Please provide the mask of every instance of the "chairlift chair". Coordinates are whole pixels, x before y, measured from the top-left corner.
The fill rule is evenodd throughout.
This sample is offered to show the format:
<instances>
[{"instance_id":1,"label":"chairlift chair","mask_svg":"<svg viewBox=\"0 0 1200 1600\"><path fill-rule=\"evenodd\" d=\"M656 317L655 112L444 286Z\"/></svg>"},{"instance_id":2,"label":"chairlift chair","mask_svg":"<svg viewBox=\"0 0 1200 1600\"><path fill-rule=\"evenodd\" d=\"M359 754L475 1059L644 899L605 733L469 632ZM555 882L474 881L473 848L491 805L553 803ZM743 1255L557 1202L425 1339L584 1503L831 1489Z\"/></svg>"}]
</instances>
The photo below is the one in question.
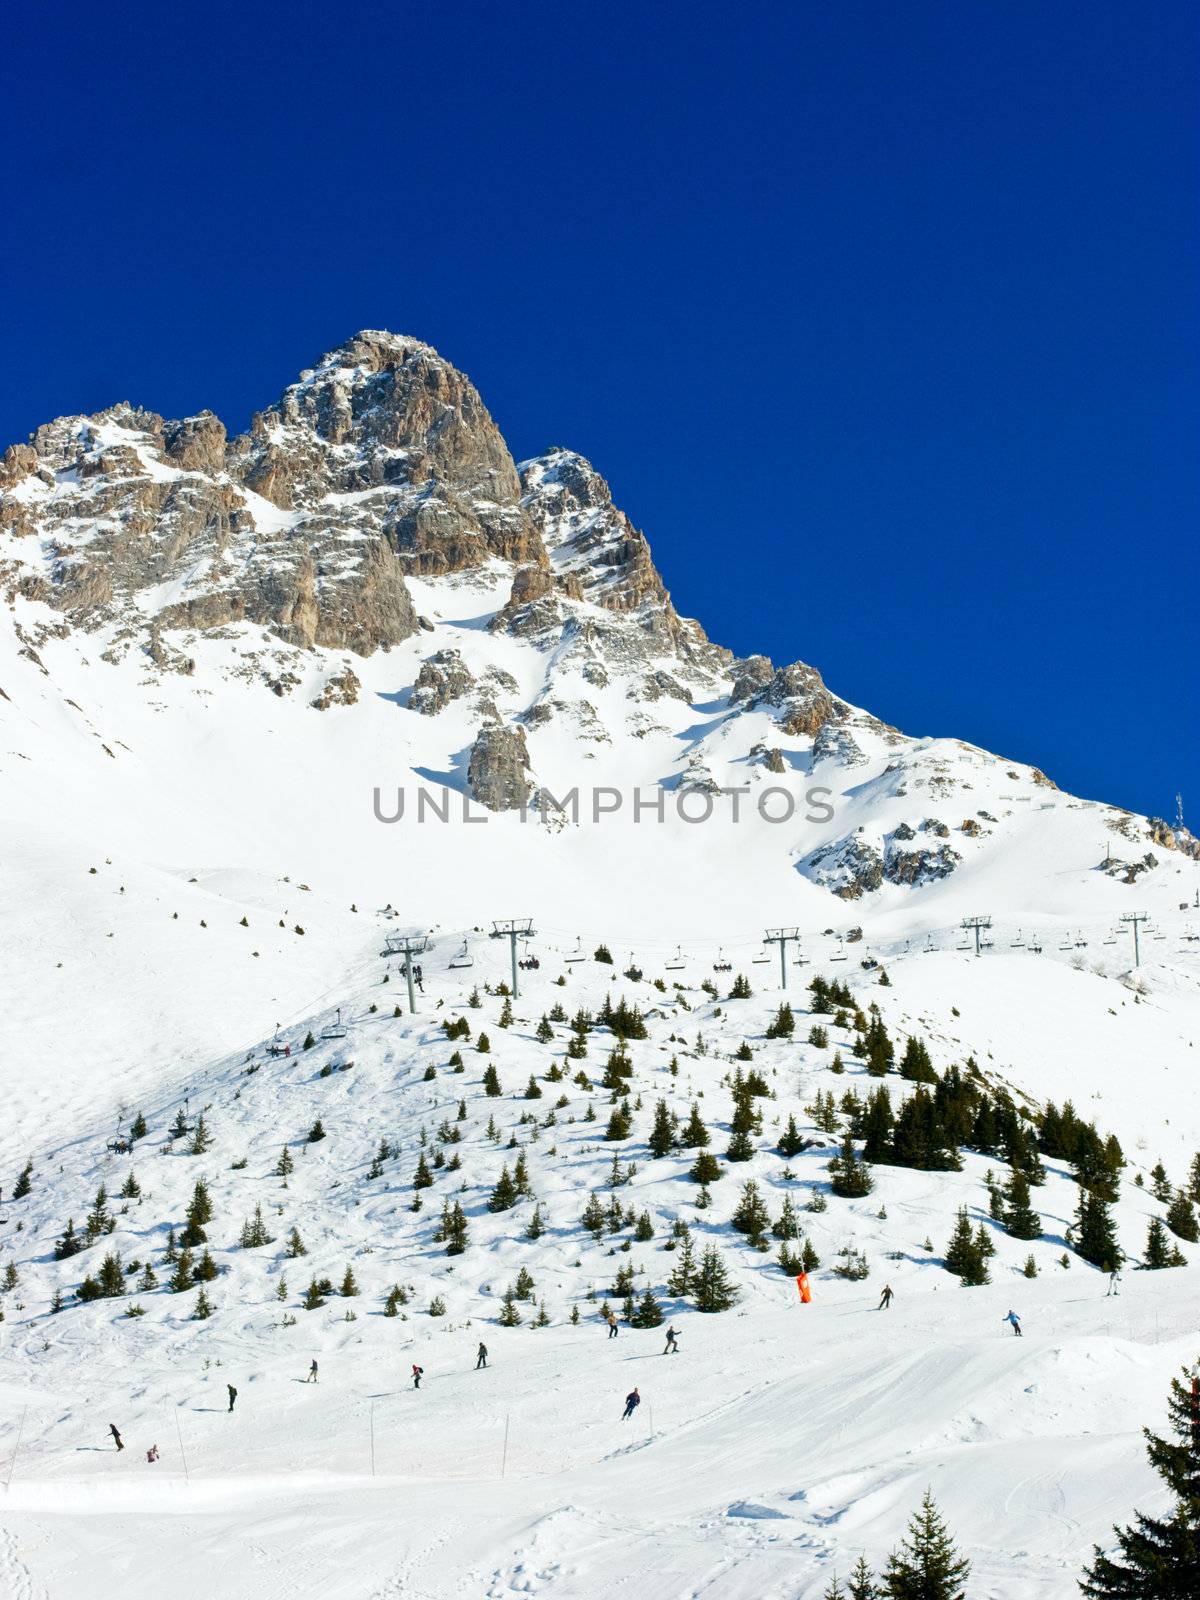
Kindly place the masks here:
<instances>
[{"instance_id":1,"label":"chairlift chair","mask_svg":"<svg viewBox=\"0 0 1200 1600\"><path fill-rule=\"evenodd\" d=\"M449 963L449 969L454 970L473 967L474 963L469 947L468 942L464 939L461 949L453 956Z\"/></svg>"},{"instance_id":2,"label":"chairlift chair","mask_svg":"<svg viewBox=\"0 0 1200 1600\"><path fill-rule=\"evenodd\" d=\"M348 1030L341 1020L341 1007L337 1008L335 1021L322 1029L321 1036L322 1040L335 1040L345 1038Z\"/></svg>"},{"instance_id":3,"label":"chairlift chair","mask_svg":"<svg viewBox=\"0 0 1200 1600\"><path fill-rule=\"evenodd\" d=\"M675 955L672 959L665 962L665 970L683 970L686 965L681 946L678 946Z\"/></svg>"},{"instance_id":4,"label":"chairlift chair","mask_svg":"<svg viewBox=\"0 0 1200 1600\"><path fill-rule=\"evenodd\" d=\"M764 964L770 961L771 957L764 947L760 953L752 958L752 964Z\"/></svg>"},{"instance_id":5,"label":"chairlift chair","mask_svg":"<svg viewBox=\"0 0 1200 1600\"><path fill-rule=\"evenodd\" d=\"M713 964L713 970L717 972L727 972L732 970L732 965L725 959L723 947L719 948L717 961Z\"/></svg>"},{"instance_id":6,"label":"chairlift chair","mask_svg":"<svg viewBox=\"0 0 1200 1600\"><path fill-rule=\"evenodd\" d=\"M571 952L564 956L565 963L570 964L581 962L586 959L581 940L577 940L576 945Z\"/></svg>"},{"instance_id":7,"label":"chairlift chair","mask_svg":"<svg viewBox=\"0 0 1200 1600\"><path fill-rule=\"evenodd\" d=\"M844 947L844 942L840 942L837 953L831 954L829 958L831 962L845 961L849 958Z\"/></svg>"}]
</instances>

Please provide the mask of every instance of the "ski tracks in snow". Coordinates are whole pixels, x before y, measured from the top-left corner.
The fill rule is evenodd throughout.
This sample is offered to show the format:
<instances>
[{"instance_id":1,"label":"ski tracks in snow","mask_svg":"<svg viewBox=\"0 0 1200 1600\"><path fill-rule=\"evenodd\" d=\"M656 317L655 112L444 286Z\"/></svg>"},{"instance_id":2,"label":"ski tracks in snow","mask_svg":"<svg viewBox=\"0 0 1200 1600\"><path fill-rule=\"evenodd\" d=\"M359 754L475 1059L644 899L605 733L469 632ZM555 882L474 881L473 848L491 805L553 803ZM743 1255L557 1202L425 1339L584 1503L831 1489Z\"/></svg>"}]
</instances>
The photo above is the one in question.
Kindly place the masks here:
<instances>
[{"instance_id":1,"label":"ski tracks in snow","mask_svg":"<svg viewBox=\"0 0 1200 1600\"><path fill-rule=\"evenodd\" d=\"M35 1577L21 1557L16 1536L9 1528L0 1525L0 1593L4 1594L7 1600L48 1600L47 1590Z\"/></svg>"}]
</instances>

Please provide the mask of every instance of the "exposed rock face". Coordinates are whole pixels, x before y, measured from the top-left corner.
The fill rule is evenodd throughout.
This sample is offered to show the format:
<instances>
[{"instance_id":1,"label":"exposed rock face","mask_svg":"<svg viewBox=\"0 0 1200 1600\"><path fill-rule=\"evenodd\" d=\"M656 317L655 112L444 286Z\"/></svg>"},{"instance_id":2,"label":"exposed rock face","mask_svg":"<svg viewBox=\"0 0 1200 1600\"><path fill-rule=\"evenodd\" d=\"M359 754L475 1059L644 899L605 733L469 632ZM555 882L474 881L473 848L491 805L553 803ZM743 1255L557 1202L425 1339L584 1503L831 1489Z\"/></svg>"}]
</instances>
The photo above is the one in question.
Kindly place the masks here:
<instances>
[{"instance_id":1,"label":"exposed rock face","mask_svg":"<svg viewBox=\"0 0 1200 1600\"><path fill-rule=\"evenodd\" d=\"M475 687L475 680L463 662L460 651L444 648L425 660L419 671L409 704L411 709L423 715L434 715L454 700L467 694Z\"/></svg>"},{"instance_id":2,"label":"exposed rock face","mask_svg":"<svg viewBox=\"0 0 1200 1600\"><path fill-rule=\"evenodd\" d=\"M884 876L890 883L915 887L949 876L962 858L946 844L935 848L921 848L905 850L888 847L884 865Z\"/></svg>"},{"instance_id":3,"label":"exposed rock face","mask_svg":"<svg viewBox=\"0 0 1200 1600\"><path fill-rule=\"evenodd\" d=\"M860 746L847 728L832 721L826 721L821 724L814 740L812 753L814 766L820 762L831 761L840 766L852 767L864 764L867 759Z\"/></svg>"},{"instance_id":4,"label":"exposed rock face","mask_svg":"<svg viewBox=\"0 0 1200 1600\"><path fill-rule=\"evenodd\" d=\"M1173 828L1162 818L1152 817L1147 819L1147 837L1161 848L1180 852L1195 859L1200 859L1200 841L1185 827Z\"/></svg>"},{"instance_id":5,"label":"exposed rock face","mask_svg":"<svg viewBox=\"0 0 1200 1600\"><path fill-rule=\"evenodd\" d=\"M490 810L500 812L521 808L529 804L534 787L529 775L528 753L524 729L493 723L481 728L471 749L468 767L468 788L473 799Z\"/></svg>"},{"instance_id":6,"label":"exposed rock face","mask_svg":"<svg viewBox=\"0 0 1200 1600\"><path fill-rule=\"evenodd\" d=\"M806 864L815 880L844 901L853 901L879 888L883 880L883 857L878 847L859 834L853 834L817 850L808 859Z\"/></svg>"},{"instance_id":7,"label":"exposed rock face","mask_svg":"<svg viewBox=\"0 0 1200 1600\"><path fill-rule=\"evenodd\" d=\"M778 670L767 685L754 699L753 704L777 710L785 734L815 737L826 723L846 715L848 708L834 699L825 686L819 672L803 663L797 662Z\"/></svg>"}]
</instances>

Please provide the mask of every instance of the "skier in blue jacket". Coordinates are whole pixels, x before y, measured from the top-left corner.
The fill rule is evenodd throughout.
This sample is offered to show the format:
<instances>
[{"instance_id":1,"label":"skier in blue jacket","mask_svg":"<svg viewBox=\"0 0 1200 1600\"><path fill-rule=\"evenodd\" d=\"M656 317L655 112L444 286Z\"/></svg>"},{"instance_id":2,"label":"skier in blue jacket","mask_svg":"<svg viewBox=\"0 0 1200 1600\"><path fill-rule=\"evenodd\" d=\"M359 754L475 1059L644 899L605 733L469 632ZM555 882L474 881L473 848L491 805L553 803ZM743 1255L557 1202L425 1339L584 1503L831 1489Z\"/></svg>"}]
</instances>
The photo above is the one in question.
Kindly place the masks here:
<instances>
[{"instance_id":1,"label":"skier in blue jacket","mask_svg":"<svg viewBox=\"0 0 1200 1600\"><path fill-rule=\"evenodd\" d=\"M1012 1326L1015 1336L1022 1337L1022 1332L1019 1320L1015 1312L1010 1309L1006 1315L1002 1320L1009 1322Z\"/></svg>"}]
</instances>

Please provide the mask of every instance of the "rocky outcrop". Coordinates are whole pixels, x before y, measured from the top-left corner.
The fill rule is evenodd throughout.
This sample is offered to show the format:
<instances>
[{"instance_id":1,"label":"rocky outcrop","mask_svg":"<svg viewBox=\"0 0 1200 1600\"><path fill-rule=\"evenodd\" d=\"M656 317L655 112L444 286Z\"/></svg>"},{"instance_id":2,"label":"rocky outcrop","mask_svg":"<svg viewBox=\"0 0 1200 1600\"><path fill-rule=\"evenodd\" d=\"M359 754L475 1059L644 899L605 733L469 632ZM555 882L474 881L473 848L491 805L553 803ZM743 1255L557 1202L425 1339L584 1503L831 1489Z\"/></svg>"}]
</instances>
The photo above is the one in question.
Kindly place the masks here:
<instances>
[{"instance_id":1,"label":"rocky outcrop","mask_svg":"<svg viewBox=\"0 0 1200 1600\"><path fill-rule=\"evenodd\" d=\"M469 693L475 687L475 680L465 665L460 652L454 649L443 649L426 659L419 670L409 702L410 709L427 716L437 714L453 701Z\"/></svg>"},{"instance_id":2,"label":"rocky outcrop","mask_svg":"<svg viewBox=\"0 0 1200 1600\"><path fill-rule=\"evenodd\" d=\"M529 772L528 753L524 728L491 723L481 728L470 751L467 779L470 796L489 810L500 812L523 808L529 804L534 788Z\"/></svg>"},{"instance_id":3,"label":"rocky outcrop","mask_svg":"<svg viewBox=\"0 0 1200 1600\"><path fill-rule=\"evenodd\" d=\"M828 720L821 724L814 739L812 757L814 766L822 762L832 762L840 766L851 767L865 764L867 757L847 727Z\"/></svg>"},{"instance_id":4,"label":"rocky outcrop","mask_svg":"<svg viewBox=\"0 0 1200 1600\"><path fill-rule=\"evenodd\" d=\"M830 694L817 670L797 661L777 671L767 685L752 701L755 706L772 708L779 718L784 732L790 735L815 737L826 723L845 716L849 709Z\"/></svg>"},{"instance_id":5,"label":"rocky outcrop","mask_svg":"<svg viewBox=\"0 0 1200 1600\"><path fill-rule=\"evenodd\" d=\"M813 880L844 901L853 901L878 889L883 881L883 856L879 848L858 832L822 847L810 855L804 864Z\"/></svg>"},{"instance_id":6,"label":"rocky outcrop","mask_svg":"<svg viewBox=\"0 0 1200 1600\"><path fill-rule=\"evenodd\" d=\"M768 657L761 655L753 655L734 663L734 679L729 701L734 706L749 700L766 688L774 676L774 669Z\"/></svg>"},{"instance_id":7,"label":"rocky outcrop","mask_svg":"<svg viewBox=\"0 0 1200 1600\"><path fill-rule=\"evenodd\" d=\"M935 848L924 847L908 850L889 846L885 856L883 874L888 882L913 888L944 878L953 871L962 859L953 849L944 844Z\"/></svg>"},{"instance_id":8,"label":"rocky outcrop","mask_svg":"<svg viewBox=\"0 0 1200 1600\"><path fill-rule=\"evenodd\" d=\"M324 711L333 706L351 706L357 703L361 683L353 669L348 666L342 672L328 677L320 693L311 703L316 710Z\"/></svg>"}]
</instances>

